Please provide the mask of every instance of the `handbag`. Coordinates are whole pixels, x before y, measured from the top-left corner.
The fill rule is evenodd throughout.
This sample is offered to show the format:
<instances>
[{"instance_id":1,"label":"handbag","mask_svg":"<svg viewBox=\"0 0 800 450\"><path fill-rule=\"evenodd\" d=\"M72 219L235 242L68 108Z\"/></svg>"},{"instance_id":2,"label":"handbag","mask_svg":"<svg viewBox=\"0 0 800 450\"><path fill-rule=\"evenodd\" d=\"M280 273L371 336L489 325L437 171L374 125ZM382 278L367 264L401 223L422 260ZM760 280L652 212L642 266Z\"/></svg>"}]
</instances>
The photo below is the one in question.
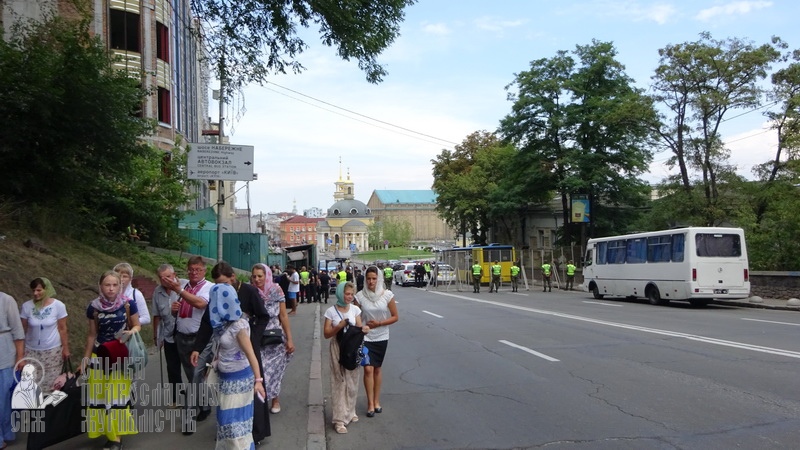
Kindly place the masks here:
<instances>
[{"instance_id":1,"label":"handbag","mask_svg":"<svg viewBox=\"0 0 800 450\"><path fill-rule=\"evenodd\" d=\"M264 347L268 346L279 345L283 343L283 333L281 328L275 328L273 329L265 329L262 336L261 341L261 346Z\"/></svg>"},{"instance_id":2,"label":"handbag","mask_svg":"<svg viewBox=\"0 0 800 450\"><path fill-rule=\"evenodd\" d=\"M77 386L77 376L74 372L74 370L70 359L65 359L62 364L62 372L58 375L54 381L53 390L66 390Z\"/></svg>"},{"instance_id":3,"label":"handbag","mask_svg":"<svg viewBox=\"0 0 800 450\"><path fill-rule=\"evenodd\" d=\"M129 366L132 370L134 375L137 373L143 372L148 362L148 353L140 333L133 333L126 343L129 355Z\"/></svg>"}]
</instances>

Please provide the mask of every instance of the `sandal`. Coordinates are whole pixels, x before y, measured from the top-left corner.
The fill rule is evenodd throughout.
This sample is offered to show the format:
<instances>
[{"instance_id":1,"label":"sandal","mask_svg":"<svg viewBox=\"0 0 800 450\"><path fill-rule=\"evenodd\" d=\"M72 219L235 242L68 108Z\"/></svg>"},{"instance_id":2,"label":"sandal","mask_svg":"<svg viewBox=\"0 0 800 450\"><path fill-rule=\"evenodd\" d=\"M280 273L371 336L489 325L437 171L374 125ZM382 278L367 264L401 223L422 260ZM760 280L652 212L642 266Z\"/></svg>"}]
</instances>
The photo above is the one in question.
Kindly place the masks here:
<instances>
[{"instance_id":1,"label":"sandal","mask_svg":"<svg viewBox=\"0 0 800 450\"><path fill-rule=\"evenodd\" d=\"M103 446L103 450L121 450L122 446L121 442L108 441L104 447Z\"/></svg>"},{"instance_id":2,"label":"sandal","mask_svg":"<svg viewBox=\"0 0 800 450\"><path fill-rule=\"evenodd\" d=\"M348 432L347 429L344 424L340 423L336 423L335 426L335 431L339 434L345 434Z\"/></svg>"},{"instance_id":3,"label":"sandal","mask_svg":"<svg viewBox=\"0 0 800 450\"><path fill-rule=\"evenodd\" d=\"M359 421L359 417L356 415L357 416L353 416L351 420L351 423L355 423Z\"/></svg>"}]
</instances>

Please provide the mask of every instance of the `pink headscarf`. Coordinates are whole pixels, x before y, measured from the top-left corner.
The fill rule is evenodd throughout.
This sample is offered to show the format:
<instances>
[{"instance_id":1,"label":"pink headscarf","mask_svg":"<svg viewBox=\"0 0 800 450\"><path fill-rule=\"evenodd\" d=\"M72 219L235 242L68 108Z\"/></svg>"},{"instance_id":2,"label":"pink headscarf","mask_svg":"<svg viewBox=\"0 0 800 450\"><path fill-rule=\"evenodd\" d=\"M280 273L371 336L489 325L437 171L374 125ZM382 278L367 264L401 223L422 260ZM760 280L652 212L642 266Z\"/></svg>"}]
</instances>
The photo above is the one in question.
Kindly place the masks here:
<instances>
[{"instance_id":1,"label":"pink headscarf","mask_svg":"<svg viewBox=\"0 0 800 450\"><path fill-rule=\"evenodd\" d=\"M259 287L253 283L253 285L257 287L262 298L266 300L267 296L269 292L275 285L273 281L273 276L272 272L265 264L261 263L256 263L251 270L254 269L260 269L264 271L265 275L265 283L263 289Z\"/></svg>"}]
</instances>

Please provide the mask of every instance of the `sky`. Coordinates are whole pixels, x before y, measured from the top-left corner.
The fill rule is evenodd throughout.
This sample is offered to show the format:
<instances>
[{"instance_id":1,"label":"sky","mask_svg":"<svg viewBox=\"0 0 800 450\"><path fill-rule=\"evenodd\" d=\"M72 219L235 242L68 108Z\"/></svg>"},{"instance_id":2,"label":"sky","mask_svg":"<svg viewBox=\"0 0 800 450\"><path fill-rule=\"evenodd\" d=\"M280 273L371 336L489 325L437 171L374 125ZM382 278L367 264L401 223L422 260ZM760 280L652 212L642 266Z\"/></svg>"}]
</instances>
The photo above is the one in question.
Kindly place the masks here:
<instances>
[{"instance_id":1,"label":"sky","mask_svg":"<svg viewBox=\"0 0 800 450\"><path fill-rule=\"evenodd\" d=\"M326 210L333 204L334 181L349 174L358 200L366 203L374 190L430 189L433 182L431 161L445 149L451 150L474 131L495 131L501 119L512 111L506 88L534 60L554 57L558 51L591 44L593 39L614 44L618 59L638 87L647 90L658 61L658 50L666 46L699 40L699 34L707 30L714 39L741 38L760 45L779 35L792 49L800 48L800 2L788 0L730 1L726 0L660 1L632 0L578 1L511 0L422 0L407 8L398 39L377 59L389 72L380 84L369 84L355 61L341 61L333 49L320 44L315 28L303 34L310 48L298 57L306 69L300 74L273 75L267 84L246 86L237 100L226 107L226 132L232 144L255 146L254 169L259 179L248 184L237 181L236 208L250 208L253 214L319 208ZM751 168L774 157L777 138L768 128L762 110L731 112L721 131L740 174L753 179ZM656 183L671 172L664 163L670 155L657 152L645 180ZM212 118L218 119L216 102L212 102Z\"/></svg>"}]
</instances>

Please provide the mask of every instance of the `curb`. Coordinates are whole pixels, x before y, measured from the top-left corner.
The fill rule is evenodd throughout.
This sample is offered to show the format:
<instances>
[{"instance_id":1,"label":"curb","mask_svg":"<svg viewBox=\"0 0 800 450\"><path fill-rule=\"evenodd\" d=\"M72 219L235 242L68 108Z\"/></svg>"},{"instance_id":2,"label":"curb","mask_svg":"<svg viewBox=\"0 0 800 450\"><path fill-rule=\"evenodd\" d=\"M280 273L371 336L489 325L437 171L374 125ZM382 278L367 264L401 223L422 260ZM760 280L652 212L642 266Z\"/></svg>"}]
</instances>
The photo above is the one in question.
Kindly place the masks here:
<instances>
[{"instance_id":1,"label":"curb","mask_svg":"<svg viewBox=\"0 0 800 450\"><path fill-rule=\"evenodd\" d=\"M778 310L791 311L800 312L800 307L783 305L771 305L763 303L740 302L730 301L716 301L712 300L711 304L723 306L735 306L740 307L761 309Z\"/></svg>"},{"instance_id":2,"label":"curb","mask_svg":"<svg viewBox=\"0 0 800 450\"><path fill-rule=\"evenodd\" d=\"M309 378L308 411L308 420L307 427L308 435L306 448L309 450L326 450L325 426L324 413L324 397L322 385L322 377L320 327L320 304L317 303L315 309L315 322L311 355L311 362Z\"/></svg>"}]
</instances>

